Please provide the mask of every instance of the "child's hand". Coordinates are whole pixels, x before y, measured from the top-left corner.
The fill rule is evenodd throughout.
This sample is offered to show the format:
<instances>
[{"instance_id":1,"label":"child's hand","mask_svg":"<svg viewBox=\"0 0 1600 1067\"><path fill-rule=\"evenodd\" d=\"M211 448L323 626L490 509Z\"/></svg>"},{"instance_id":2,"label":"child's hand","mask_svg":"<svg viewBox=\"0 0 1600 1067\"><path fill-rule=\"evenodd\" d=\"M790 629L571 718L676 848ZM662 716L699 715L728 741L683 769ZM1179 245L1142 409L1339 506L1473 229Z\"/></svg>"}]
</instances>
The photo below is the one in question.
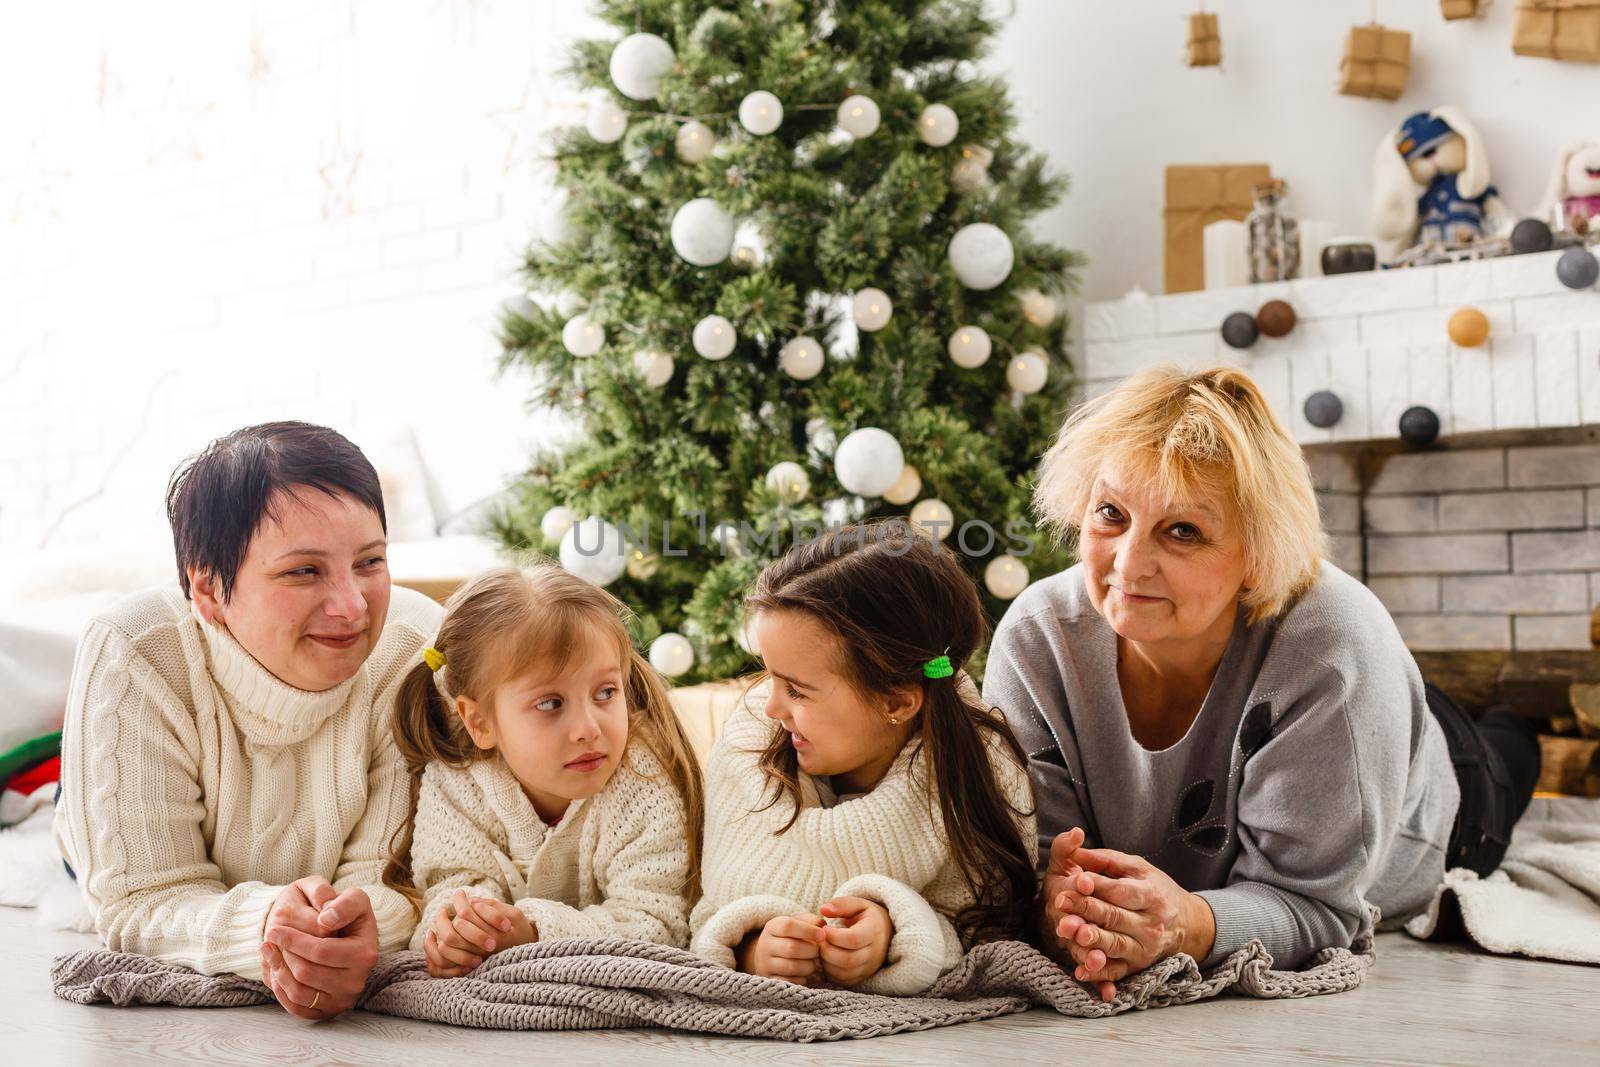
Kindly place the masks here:
<instances>
[{"instance_id":1,"label":"child's hand","mask_svg":"<svg viewBox=\"0 0 1600 1067\"><path fill-rule=\"evenodd\" d=\"M739 970L764 977L775 978L801 985L810 985L820 976L819 957L825 920L814 914L776 916L767 922L759 935L746 938L738 953Z\"/></svg>"},{"instance_id":2,"label":"child's hand","mask_svg":"<svg viewBox=\"0 0 1600 1067\"><path fill-rule=\"evenodd\" d=\"M893 923L887 910L878 904L859 897L845 896L830 901L820 909L823 916L841 921L843 925L824 927L825 940L820 949L820 962L825 977L836 985L848 987L860 983L878 972L883 965L894 933Z\"/></svg>"},{"instance_id":3,"label":"child's hand","mask_svg":"<svg viewBox=\"0 0 1600 1067\"><path fill-rule=\"evenodd\" d=\"M481 916L464 890L458 889L449 905L439 911L424 939L424 949L430 975L437 978L451 978L466 974L478 966L497 946L502 933L488 919Z\"/></svg>"},{"instance_id":4,"label":"child's hand","mask_svg":"<svg viewBox=\"0 0 1600 1067\"><path fill-rule=\"evenodd\" d=\"M538 940L537 930L524 913L514 905L490 898L476 898L471 904L479 919L486 921L491 927L499 932L495 937L495 950L502 950L519 945L532 943Z\"/></svg>"}]
</instances>

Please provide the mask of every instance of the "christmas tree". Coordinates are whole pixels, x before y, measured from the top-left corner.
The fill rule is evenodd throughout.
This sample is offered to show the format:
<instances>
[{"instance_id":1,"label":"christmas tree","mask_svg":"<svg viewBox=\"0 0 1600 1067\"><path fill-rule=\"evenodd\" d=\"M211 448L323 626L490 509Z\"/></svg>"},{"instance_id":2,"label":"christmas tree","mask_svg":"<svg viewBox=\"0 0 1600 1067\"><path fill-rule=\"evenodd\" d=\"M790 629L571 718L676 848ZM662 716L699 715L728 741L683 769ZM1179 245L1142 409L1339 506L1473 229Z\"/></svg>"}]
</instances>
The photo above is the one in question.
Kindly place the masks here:
<instances>
[{"instance_id":1,"label":"christmas tree","mask_svg":"<svg viewBox=\"0 0 1600 1067\"><path fill-rule=\"evenodd\" d=\"M527 251L525 271L530 296L509 306L502 322L505 364L532 371L535 403L567 414L582 429L576 443L538 455L494 521L507 545L557 554L568 567L607 586L637 612L636 634L659 667L683 681L727 677L750 667L741 621L741 593L765 562L832 523L905 514L956 553L985 588L992 618L1029 581L1071 561L1028 521L1033 469L1065 412L1070 384L1059 298L1074 285L1075 254L1029 238L1024 222L1063 196L1066 183L1014 137L1015 120L1003 82L973 68L997 28L976 0L605 0L599 12L621 35L575 45L571 72L590 93L585 126L559 132L553 151L562 201L553 227Z\"/></svg>"}]
</instances>

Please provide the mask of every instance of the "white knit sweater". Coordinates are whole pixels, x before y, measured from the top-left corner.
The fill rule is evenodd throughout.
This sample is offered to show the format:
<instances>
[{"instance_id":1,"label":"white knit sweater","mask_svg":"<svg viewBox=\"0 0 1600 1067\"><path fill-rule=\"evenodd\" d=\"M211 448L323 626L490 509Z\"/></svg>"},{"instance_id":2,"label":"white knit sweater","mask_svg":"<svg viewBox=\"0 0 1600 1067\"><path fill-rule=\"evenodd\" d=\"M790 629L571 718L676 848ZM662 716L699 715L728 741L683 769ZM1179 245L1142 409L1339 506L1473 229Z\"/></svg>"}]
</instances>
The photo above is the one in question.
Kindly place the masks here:
<instances>
[{"instance_id":1,"label":"white knit sweater","mask_svg":"<svg viewBox=\"0 0 1600 1067\"><path fill-rule=\"evenodd\" d=\"M436 915L459 890L513 904L532 921L541 940L583 937L619 937L685 947L688 937L686 816L683 801L653 753L636 740L602 791L591 799L574 801L554 827L545 825L505 761L497 754L459 769L435 762L424 770L412 845L413 878L426 899L411 945L419 951Z\"/></svg>"},{"instance_id":2,"label":"white knit sweater","mask_svg":"<svg viewBox=\"0 0 1600 1067\"><path fill-rule=\"evenodd\" d=\"M96 926L108 947L183 964L207 974L229 972L260 979L259 943L267 911L285 886L303 876L322 875L338 890L360 886L371 900L383 952L406 947L415 917L405 897L380 883L389 838L407 814L410 784L392 735L394 696L399 680L437 628L442 609L418 593L395 587L380 643L352 679L320 694L294 689L260 666L222 626L204 623L178 588L136 593L90 623L78 650L64 726L62 794L53 823L57 844L75 872Z\"/></svg>"},{"instance_id":3,"label":"white knit sweater","mask_svg":"<svg viewBox=\"0 0 1600 1067\"><path fill-rule=\"evenodd\" d=\"M937 799L932 791L925 753L912 761L917 742L907 744L882 780L867 794L836 802L826 782L801 773L802 812L786 833L777 833L794 810L787 794L768 807L772 794L759 765L760 754L779 725L764 715L771 682L755 687L731 714L708 761L703 896L692 913L693 951L726 966L736 966L735 950L746 935L780 914L812 913L835 896L854 895L874 901L887 909L895 930L882 970L857 987L865 992L905 995L921 993L961 959L963 949L952 919L973 902L972 893L948 849ZM1030 854L1036 846L1032 792L1025 770L998 746L991 746L991 759L1010 805L1027 814L1015 818Z\"/></svg>"}]
</instances>

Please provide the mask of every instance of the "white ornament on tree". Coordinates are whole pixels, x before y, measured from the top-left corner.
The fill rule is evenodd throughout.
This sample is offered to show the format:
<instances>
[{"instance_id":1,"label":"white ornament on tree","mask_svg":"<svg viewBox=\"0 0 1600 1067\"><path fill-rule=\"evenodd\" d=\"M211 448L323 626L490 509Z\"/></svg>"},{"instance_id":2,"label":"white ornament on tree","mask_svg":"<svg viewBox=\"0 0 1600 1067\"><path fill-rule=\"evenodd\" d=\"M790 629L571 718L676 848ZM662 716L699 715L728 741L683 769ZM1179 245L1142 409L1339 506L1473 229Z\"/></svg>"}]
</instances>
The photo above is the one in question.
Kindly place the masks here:
<instances>
[{"instance_id":1,"label":"white ornament on tree","mask_svg":"<svg viewBox=\"0 0 1600 1067\"><path fill-rule=\"evenodd\" d=\"M1009 362L1006 372L1007 383L1017 393L1027 395L1039 392L1044 386L1048 378L1048 362L1042 352L1031 349L1018 354Z\"/></svg>"},{"instance_id":2,"label":"white ornament on tree","mask_svg":"<svg viewBox=\"0 0 1600 1067\"><path fill-rule=\"evenodd\" d=\"M940 542L952 533L953 513L947 504L935 497L919 501L912 509L909 516L912 524L918 531Z\"/></svg>"},{"instance_id":3,"label":"white ornament on tree","mask_svg":"<svg viewBox=\"0 0 1600 1067\"><path fill-rule=\"evenodd\" d=\"M959 129L959 120L954 110L944 104L936 103L927 106L921 113L917 123L919 135L926 144L935 147L944 147L954 140Z\"/></svg>"},{"instance_id":4,"label":"white ornament on tree","mask_svg":"<svg viewBox=\"0 0 1600 1067\"><path fill-rule=\"evenodd\" d=\"M755 617L750 617L743 620L735 635L736 643L750 656L759 656L759 646L754 627Z\"/></svg>"},{"instance_id":5,"label":"white ornament on tree","mask_svg":"<svg viewBox=\"0 0 1600 1067\"><path fill-rule=\"evenodd\" d=\"M911 503L919 495L922 485L920 474L915 466L906 462L899 477L893 485L883 493L883 499L890 504L901 506Z\"/></svg>"},{"instance_id":6,"label":"white ornament on tree","mask_svg":"<svg viewBox=\"0 0 1600 1067\"><path fill-rule=\"evenodd\" d=\"M810 481L808 473L799 463L792 461L783 461L773 466L766 475L765 484L771 490L785 503L792 504L802 500L810 493Z\"/></svg>"},{"instance_id":7,"label":"white ornament on tree","mask_svg":"<svg viewBox=\"0 0 1600 1067\"><path fill-rule=\"evenodd\" d=\"M627 546L617 527L595 516L591 516L573 524L561 540L558 554L561 564L566 570L583 579L603 587L612 583L624 573L628 558Z\"/></svg>"},{"instance_id":8,"label":"white ornament on tree","mask_svg":"<svg viewBox=\"0 0 1600 1067\"><path fill-rule=\"evenodd\" d=\"M650 645L648 656L651 666L661 674L668 677L678 677L691 670L695 659L692 645L687 638L677 632L668 632L660 635Z\"/></svg>"},{"instance_id":9,"label":"white ornament on tree","mask_svg":"<svg viewBox=\"0 0 1600 1067\"><path fill-rule=\"evenodd\" d=\"M615 143L625 135L627 128L627 115L608 94L601 93L593 95L588 102L585 124L586 130L595 141L602 143Z\"/></svg>"},{"instance_id":10,"label":"white ornament on tree","mask_svg":"<svg viewBox=\"0 0 1600 1067\"><path fill-rule=\"evenodd\" d=\"M985 568L984 577L985 584L990 593L999 599L1010 600L1017 596L1028 586L1030 578L1028 569L1019 559L1010 555L1001 555L992 560Z\"/></svg>"},{"instance_id":11,"label":"white ornament on tree","mask_svg":"<svg viewBox=\"0 0 1600 1067\"><path fill-rule=\"evenodd\" d=\"M564 347L575 357L586 358L594 356L605 343L605 329L588 314L580 314L568 320L563 327L562 338Z\"/></svg>"},{"instance_id":12,"label":"white ornament on tree","mask_svg":"<svg viewBox=\"0 0 1600 1067\"><path fill-rule=\"evenodd\" d=\"M662 78L672 68L676 58L671 45L658 35L647 33L634 33L622 39L614 48L610 58L609 69L611 79L621 93L631 99L641 101L654 99L658 95Z\"/></svg>"},{"instance_id":13,"label":"white ornament on tree","mask_svg":"<svg viewBox=\"0 0 1600 1067\"><path fill-rule=\"evenodd\" d=\"M738 115L740 123L751 133L757 135L771 134L781 125L783 118L783 106L777 96L767 90L757 90L744 97L739 106Z\"/></svg>"},{"instance_id":14,"label":"white ornament on tree","mask_svg":"<svg viewBox=\"0 0 1600 1067\"><path fill-rule=\"evenodd\" d=\"M853 319L858 329L869 332L875 332L885 327L892 317L893 307L891 300L885 292L876 288L867 288L858 291L853 298L852 305Z\"/></svg>"},{"instance_id":15,"label":"white ornament on tree","mask_svg":"<svg viewBox=\"0 0 1600 1067\"><path fill-rule=\"evenodd\" d=\"M554 306L558 315L565 319L569 319L579 314L588 307L588 300L572 290L564 290L557 295Z\"/></svg>"},{"instance_id":16,"label":"white ornament on tree","mask_svg":"<svg viewBox=\"0 0 1600 1067\"><path fill-rule=\"evenodd\" d=\"M881 116L879 106L869 97L858 94L846 98L838 108L837 119L840 126L855 139L862 139L871 135L879 128Z\"/></svg>"},{"instance_id":17,"label":"white ornament on tree","mask_svg":"<svg viewBox=\"0 0 1600 1067\"><path fill-rule=\"evenodd\" d=\"M711 543L717 547L723 556L742 555L742 547L739 527L731 522L721 522L710 529L709 536Z\"/></svg>"},{"instance_id":18,"label":"white ornament on tree","mask_svg":"<svg viewBox=\"0 0 1600 1067\"><path fill-rule=\"evenodd\" d=\"M716 141L714 134L708 126L696 120L691 120L681 125L675 137L675 147L678 157L687 163L696 164L709 157L715 147Z\"/></svg>"},{"instance_id":19,"label":"white ornament on tree","mask_svg":"<svg viewBox=\"0 0 1600 1067\"><path fill-rule=\"evenodd\" d=\"M693 346L698 354L708 360L717 361L727 358L733 351L737 341L737 335L732 323L723 316L714 314L702 318L695 326L692 337Z\"/></svg>"},{"instance_id":20,"label":"white ornament on tree","mask_svg":"<svg viewBox=\"0 0 1600 1067\"><path fill-rule=\"evenodd\" d=\"M974 290L988 290L999 286L1010 274L1014 261L1014 249L1010 238L998 227L988 223L974 223L962 227L953 237L949 245L948 256L954 272L963 285Z\"/></svg>"},{"instance_id":21,"label":"white ornament on tree","mask_svg":"<svg viewBox=\"0 0 1600 1067\"><path fill-rule=\"evenodd\" d=\"M973 369L983 365L989 359L992 349L992 342L986 331L976 325L966 325L958 328L950 337L947 347L950 358L958 366L965 369Z\"/></svg>"},{"instance_id":22,"label":"white ornament on tree","mask_svg":"<svg viewBox=\"0 0 1600 1067\"><path fill-rule=\"evenodd\" d=\"M807 421L805 428L810 449L817 456L824 459L831 457L837 448L838 440L837 435L825 419L817 416Z\"/></svg>"},{"instance_id":23,"label":"white ornament on tree","mask_svg":"<svg viewBox=\"0 0 1600 1067\"><path fill-rule=\"evenodd\" d=\"M683 259L694 265L704 267L721 263L727 258L733 241L735 225L731 216L714 199L702 197L691 200L678 209L671 224L670 234L673 247Z\"/></svg>"},{"instance_id":24,"label":"white ornament on tree","mask_svg":"<svg viewBox=\"0 0 1600 1067\"><path fill-rule=\"evenodd\" d=\"M1018 300L1024 316L1032 325L1045 326L1053 322L1057 315L1056 301L1048 295L1037 289L1029 289L1018 294Z\"/></svg>"},{"instance_id":25,"label":"white ornament on tree","mask_svg":"<svg viewBox=\"0 0 1600 1067\"><path fill-rule=\"evenodd\" d=\"M905 466L904 455L899 442L887 431L874 427L864 427L851 432L839 443L834 459L836 476L842 486L853 494L864 497L880 497L897 482Z\"/></svg>"},{"instance_id":26,"label":"white ornament on tree","mask_svg":"<svg viewBox=\"0 0 1600 1067\"><path fill-rule=\"evenodd\" d=\"M576 514L571 508L564 505L555 505L548 509L542 517L540 523L541 532L546 541L553 543L559 543L573 525L577 518Z\"/></svg>"},{"instance_id":27,"label":"white ornament on tree","mask_svg":"<svg viewBox=\"0 0 1600 1067\"><path fill-rule=\"evenodd\" d=\"M808 336L800 336L790 340L780 349L779 360L780 369L794 379L804 381L814 378L822 371L825 360L823 348L816 340Z\"/></svg>"},{"instance_id":28,"label":"white ornament on tree","mask_svg":"<svg viewBox=\"0 0 1600 1067\"><path fill-rule=\"evenodd\" d=\"M967 145L962 148L962 156L953 166L951 172L951 184L959 192L969 194L980 192L990 184L989 167L992 163L994 156L992 151L979 145Z\"/></svg>"},{"instance_id":29,"label":"white ornament on tree","mask_svg":"<svg viewBox=\"0 0 1600 1067\"><path fill-rule=\"evenodd\" d=\"M635 352L632 364L650 388L663 388L671 379L675 369L675 362L672 356L657 349L646 349Z\"/></svg>"},{"instance_id":30,"label":"white ornament on tree","mask_svg":"<svg viewBox=\"0 0 1600 1067\"><path fill-rule=\"evenodd\" d=\"M541 234L546 243L553 245L562 245L574 240L579 236L579 228L575 220L573 198L563 190L551 198L543 214L540 227Z\"/></svg>"},{"instance_id":31,"label":"white ornament on tree","mask_svg":"<svg viewBox=\"0 0 1600 1067\"><path fill-rule=\"evenodd\" d=\"M638 580L647 580L655 576L659 569L661 560L660 554L648 553L635 548L629 555L626 572L631 577Z\"/></svg>"}]
</instances>

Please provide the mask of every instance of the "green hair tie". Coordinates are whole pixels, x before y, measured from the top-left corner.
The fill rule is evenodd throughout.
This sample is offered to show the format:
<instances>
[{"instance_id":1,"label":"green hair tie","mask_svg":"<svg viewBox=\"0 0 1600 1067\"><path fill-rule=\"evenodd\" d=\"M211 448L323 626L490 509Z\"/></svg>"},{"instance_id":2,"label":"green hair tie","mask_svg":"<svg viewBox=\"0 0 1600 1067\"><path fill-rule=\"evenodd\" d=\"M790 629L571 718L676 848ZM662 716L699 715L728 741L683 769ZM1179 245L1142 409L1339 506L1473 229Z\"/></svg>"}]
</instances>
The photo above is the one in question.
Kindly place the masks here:
<instances>
[{"instance_id":1,"label":"green hair tie","mask_svg":"<svg viewBox=\"0 0 1600 1067\"><path fill-rule=\"evenodd\" d=\"M955 673L955 669L952 665L948 655L942 655L926 662L923 666L923 673L926 678L933 679L940 679L949 677Z\"/></svg>"}]
</instances>

